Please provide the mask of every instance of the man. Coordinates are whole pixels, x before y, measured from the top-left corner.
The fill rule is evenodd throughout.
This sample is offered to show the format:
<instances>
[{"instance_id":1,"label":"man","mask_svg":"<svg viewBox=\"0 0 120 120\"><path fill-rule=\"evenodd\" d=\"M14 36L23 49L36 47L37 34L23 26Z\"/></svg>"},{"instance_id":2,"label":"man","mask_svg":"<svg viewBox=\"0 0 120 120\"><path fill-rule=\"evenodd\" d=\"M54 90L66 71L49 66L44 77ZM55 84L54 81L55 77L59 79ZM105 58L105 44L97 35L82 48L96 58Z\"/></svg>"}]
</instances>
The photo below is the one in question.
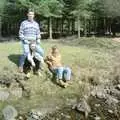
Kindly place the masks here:
<instances>
[{"instance_id":1,"label":"man","mask_svg":"<svg viewBox=\"0 0 120 120\"><path fill-rule=\"evenodd\" d=\"M19 35L19 37L22 43L23 50L23 54L20 58L19 63L19 71L22 72L23 72L23 68L24 62L26 58L29 54L30 53L29 44L34 41L36 42L36 52L39 53L43 58L44 52L43 50L40 46L40 38L41 38L39 25L34 19L34 12L33 10L29 10L27 14L28 18L28 19L23 21L20 26Z\"/></svg>"}]
</instances>

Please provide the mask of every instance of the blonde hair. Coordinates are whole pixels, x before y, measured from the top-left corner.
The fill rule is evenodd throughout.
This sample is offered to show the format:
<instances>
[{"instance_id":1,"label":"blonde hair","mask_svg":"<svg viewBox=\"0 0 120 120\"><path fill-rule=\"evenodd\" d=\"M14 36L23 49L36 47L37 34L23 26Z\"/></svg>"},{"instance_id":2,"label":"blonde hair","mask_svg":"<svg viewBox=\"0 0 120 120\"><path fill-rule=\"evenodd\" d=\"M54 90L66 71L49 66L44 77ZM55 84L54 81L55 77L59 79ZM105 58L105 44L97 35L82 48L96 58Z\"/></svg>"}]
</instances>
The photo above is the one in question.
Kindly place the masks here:
<instances>
[{"instance_id":1,"label":"blonde hair","mask_svg":"<svg viewBox=\"0 0 120 120\"><path fill-rule=\"evenodd\" d=\"M52 50L54 50L58 49L57 46L58 45L54 45L53 47L52 45Z\"/></svg>"},{"instance_id":2,"label":"blonde hair","mask_svg":"<svg viewBox=\"0 0 120 120\"><path fill-rule=\"evenodd\" d=\"M58 45L55 45L51 47L51 52L53 55L54 51L58 50L58 53L56 54L60 54L59 50L57 46Z\"/></svg>"}]
</instances>

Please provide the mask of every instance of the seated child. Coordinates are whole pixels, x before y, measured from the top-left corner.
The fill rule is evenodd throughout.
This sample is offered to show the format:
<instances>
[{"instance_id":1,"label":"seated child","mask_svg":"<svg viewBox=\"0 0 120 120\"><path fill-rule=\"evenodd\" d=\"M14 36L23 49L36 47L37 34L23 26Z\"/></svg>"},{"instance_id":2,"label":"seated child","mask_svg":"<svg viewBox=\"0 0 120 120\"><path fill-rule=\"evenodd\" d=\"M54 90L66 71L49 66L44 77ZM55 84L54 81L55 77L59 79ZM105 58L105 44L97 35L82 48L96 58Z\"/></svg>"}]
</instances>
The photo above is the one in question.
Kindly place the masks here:
<instances>
[{"instance_id":1,"label":"seated child","mask_svg":"<svg viewBox=\"0 0 120 120\"><path fill-rule=\"evenodd\" d=\"M45 64L44 63L43 57L41 56L40 55L40 54L35 51L36 45L35 43L31 43L30 46L30 52L27 57L25 61L25 65L24 66L25 69L29 69L29 72L27 74L28 79L30 76L30 72L32 66L35 71L34 72L40 76L41 74L39 70L41 65Z\"/></svg>"},{"instance_id":2,"label":"seated child","mask_svg":"<svg viewBox=\"0 0 120 120\"><path fill-rule=\"evenodd\" d=\"M45 60L46 64L47 64L49 69L51 72L56 74L57 78L57 79L59 83L62 87L67 87L68 84L71 78L71 69L68 67L64 67L61 62L61 55L57 47L58 46L53 46L51 49L50 53L48 55Z\"/></svg>"}]
</instances>

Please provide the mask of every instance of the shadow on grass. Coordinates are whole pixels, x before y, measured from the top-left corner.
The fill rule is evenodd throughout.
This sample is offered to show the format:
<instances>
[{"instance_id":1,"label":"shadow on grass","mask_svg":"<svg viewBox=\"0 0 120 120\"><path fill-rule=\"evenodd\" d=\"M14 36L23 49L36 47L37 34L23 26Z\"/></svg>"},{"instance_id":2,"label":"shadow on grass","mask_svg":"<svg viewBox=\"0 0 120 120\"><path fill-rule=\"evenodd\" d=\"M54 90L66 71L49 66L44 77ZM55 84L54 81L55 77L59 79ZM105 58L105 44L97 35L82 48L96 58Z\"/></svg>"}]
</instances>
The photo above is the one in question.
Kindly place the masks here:
<instances>
[{"instance_id":1,"label":"shadow on grass","mask_svg":"<svg viewBox=\"0 0 120 120\"><path fill-rule=\"evenodd\" d=\"M46 78L44 79L49 79L54 85L59 86L61 87L62 86L58 85L56 75L49 70L48 70L44 72L46 73L45 74Z\"/></svg>"},{"instance_id":2,"label":"shadow on grass","mask_svg":"<svg viewBox=\"0 0 120 120\"><path fill-rule=\"evenodd\" d=\"M8 56L8 59L12 62L16 64L18 66L20 56L22 55L20 54L12 54Z\"/></svg>"},{"instance_id":3,"label":"shadow on grass","mask_svg":"<svg viewBox=\"0 0 120 120\"><path fill-rule=\"evenodd\" d=\"M56 80L55 81L55 76L49 69L45 71L45 74L46 78L44 79L50 79L54 84Z\"/></svg>"}]
</instances>

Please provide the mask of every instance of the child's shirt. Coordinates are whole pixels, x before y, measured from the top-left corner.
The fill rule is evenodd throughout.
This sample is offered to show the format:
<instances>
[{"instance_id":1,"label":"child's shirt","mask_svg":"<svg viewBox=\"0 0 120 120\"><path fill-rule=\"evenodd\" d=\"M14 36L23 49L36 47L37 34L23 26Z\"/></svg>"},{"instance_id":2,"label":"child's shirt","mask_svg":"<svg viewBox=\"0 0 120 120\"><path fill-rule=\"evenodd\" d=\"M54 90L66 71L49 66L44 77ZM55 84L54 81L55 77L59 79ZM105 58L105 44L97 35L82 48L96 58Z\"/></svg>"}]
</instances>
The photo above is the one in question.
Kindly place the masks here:
<instances>
[{"instance_id":1,"label":"child's shirt","mask_svg":"<svg viewBox=\"0 0 120 120\"><path fill-rule=\"evenodd\" d=\"M56 55L51 54L48 56L47 57L46 61L48 65L52 68L61 67L62 66L61 59L61 55L60 54Z\"/></svg>"}]
</instances>

